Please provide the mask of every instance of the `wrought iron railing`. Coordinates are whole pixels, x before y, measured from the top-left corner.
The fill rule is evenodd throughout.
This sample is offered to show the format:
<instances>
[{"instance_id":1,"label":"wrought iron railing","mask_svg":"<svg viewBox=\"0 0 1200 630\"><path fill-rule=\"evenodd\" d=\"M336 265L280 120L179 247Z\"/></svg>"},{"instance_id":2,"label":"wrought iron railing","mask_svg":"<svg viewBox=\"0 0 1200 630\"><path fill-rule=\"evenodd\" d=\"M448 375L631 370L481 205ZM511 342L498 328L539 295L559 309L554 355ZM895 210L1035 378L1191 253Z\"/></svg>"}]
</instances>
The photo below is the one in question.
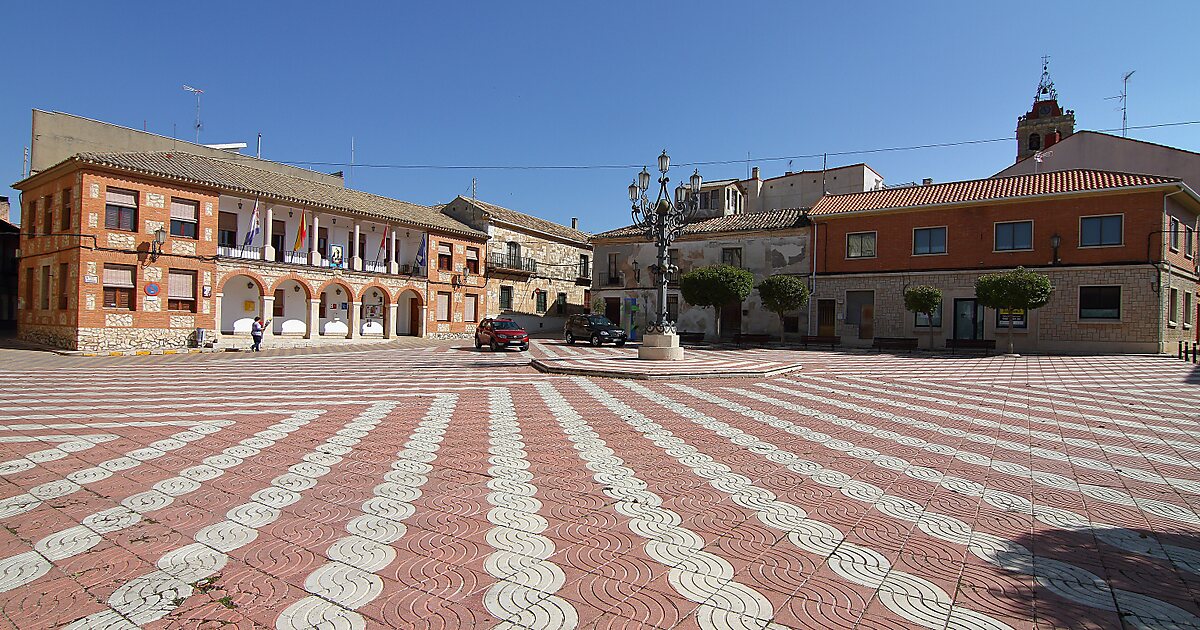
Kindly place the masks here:
<instances>
[{"instance_id":1,"label":"wrought iron railing","mask_svg":"<svg viewBox=\"0 0 1200 630\"><path fill-rule=\"evenodd\" d=\"M531 258L503 253L490 253L487 260L489 268L518 271L532 274L537 272L537 261Z\"/></svg>"}]
</instances>

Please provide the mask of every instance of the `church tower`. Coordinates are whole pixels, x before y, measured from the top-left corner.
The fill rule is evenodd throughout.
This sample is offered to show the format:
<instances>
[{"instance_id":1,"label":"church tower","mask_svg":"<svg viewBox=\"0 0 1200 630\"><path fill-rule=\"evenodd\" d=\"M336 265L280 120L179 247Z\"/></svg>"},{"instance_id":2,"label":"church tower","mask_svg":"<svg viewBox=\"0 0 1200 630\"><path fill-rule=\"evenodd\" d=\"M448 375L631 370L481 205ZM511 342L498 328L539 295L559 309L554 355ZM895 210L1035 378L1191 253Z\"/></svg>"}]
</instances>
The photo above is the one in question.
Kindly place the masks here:
<instances>
[{"instance_id":1,"label":"church tower","mask_svg":"<svg viewBox=\"0 0 1200 630\"><path fill-rule=\"evenodd\" d=\"M1043 57L1043 70L1031 110L1019 117L1016 130L1017 148L1016 161L1020 161L1042 150L1046 149L1074 132L1075 119L1073 110L1063 110L1058 101L1058 96L1048 72L1048 57Z\"/></svg>"}]
</instances>

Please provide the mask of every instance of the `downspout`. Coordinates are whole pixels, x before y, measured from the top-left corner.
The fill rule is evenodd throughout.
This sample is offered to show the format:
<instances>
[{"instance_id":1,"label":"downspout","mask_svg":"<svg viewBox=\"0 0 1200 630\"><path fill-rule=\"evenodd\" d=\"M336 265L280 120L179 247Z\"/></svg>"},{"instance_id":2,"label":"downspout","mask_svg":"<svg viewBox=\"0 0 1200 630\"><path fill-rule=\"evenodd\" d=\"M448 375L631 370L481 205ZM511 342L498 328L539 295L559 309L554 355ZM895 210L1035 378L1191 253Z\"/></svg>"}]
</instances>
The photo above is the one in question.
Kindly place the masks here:
<instances>
[{"instance_id":1,"label":"downspout","mask_svg":"<svg viewBox=\"0 0 1200 630\"><path fill-rule=\"evenodd\" d=\"M815 299L816 289L816 263L818 223L814 220L811 225L811 236L810 240L812 244L810 255L811 278L810 283L810 294L808 302L808 312L809 334L814 335L818 334L815 320L813 316L813 303Z\"/></svg>"},{"instance_id":2,"label":"downspout","mask_svg":"<svg viewBox=\"0 0 1200 630\"><path fill-rule=\"evenodd\" d=\"M1164 318L1164 309L1163 300L1164 294L1169 298L1173 274L1173 264L1166 259L1168 238L1161 238L1160 251L1160 258L1167 266L1167 283L1165 287L1159 282L1158 315L1158 322L1157 322L1159 353L1165 352L1165 336L1167 328ZM1185 191L1181 189L1163 196L1163 214L1161 220L1168 220L1168 198ZM1152 263L1157 272L1161 274L1157 263ZM1169 230L1159 230L1160 235L1170 231Z\"/></svg>"}]
</instances>

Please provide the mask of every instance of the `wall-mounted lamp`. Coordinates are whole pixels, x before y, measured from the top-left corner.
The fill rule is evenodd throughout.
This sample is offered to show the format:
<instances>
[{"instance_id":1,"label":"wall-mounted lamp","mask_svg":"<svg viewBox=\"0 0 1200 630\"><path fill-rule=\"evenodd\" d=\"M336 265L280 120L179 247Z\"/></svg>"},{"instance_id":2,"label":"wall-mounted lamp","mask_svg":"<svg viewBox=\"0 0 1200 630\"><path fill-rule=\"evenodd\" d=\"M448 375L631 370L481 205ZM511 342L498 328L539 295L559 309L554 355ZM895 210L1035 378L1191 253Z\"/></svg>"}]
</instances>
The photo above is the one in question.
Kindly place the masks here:
<instances>
[{"instance_id":1,"label":"wall-mounted lamp","mask_svg":"<svg viewBox=\"0 0 1200 630\"><path fill-rule=\"evenodd\" d=\"M299 292L300 290L300 286L298 285L294 285L293 288L294 292Z\"/></svg>"},{"instance_id":2,"label":"wall-mounted lamp","mask_svg":"<svg viewBox=\"0 0 1200 630\"><path fill-rule=\"evenodd\" d=\"M635 284L640 284L640 266L639 262L635 261L632 264L634 274L634 278Z\"/></svg>"},{"instance_id":3,"label":"wall-mounted lamp","mask_svg":"<svg viewBox=\"0 0 1200 630\"><path fill-rule=\"evenodd\" d=\"M293 217L293 211L291 210L289 210L288 213L289 218Z\"/></svg>"},{"instance_id":4,"label":"wall-mounted lamp","mask_svg":"<svg viewBox=\"0 0 1200 630\"><path fill-rule=\"evenodd\" d=\"M247 284L247 289L253 289L254 287L254 283L248 281Z\"/></svg>"},{"instance_id":5,"label":"wall-mounted lamp","mask_svg":"<svg viewBox=\"0 0 1200 630\"><path fill-rule=\"evenodd\" d=\"M238 205L239 210L243 208L243 204L240 200L237 205Z\"/></svg>"},{"instance_id":6,"label":"wall-mounted lamp","mask_svg":"<svg viewBox=\"0 0 1200 630\"><path fill-rule=\"evenodd\" d=\"M332 224L336 224L336 217L333 217L332 220Z\"/></svg>"},{"instance_id":7,"label":"wall-mounted lamp","mask_svg":"<svg viewBox=\"0 0 1200 630\"><path fill-rule=\"evenodd\" d=\"M342 292L341 288L337 288L335 291L335 292L337 295L341 295L342 293Z\"/></svg>"},{"instance_id":8,"label":"wall-mounted lamp","mask_svg":"<svg viewBox=\"0 0 1200 630\"><path fill-rule=\"evenodd\" d=\"M1059 252L1059 248L1061 244L1061 238L1059 234L1055 233L1050 237L1050 242L1053 252L1053 264L1060 264Z\"/></svg>"},{"instance_id":9,"label":"wall-mounted lamp","mask_svg":"<svg viewBox=\"0 0 1200 630\"><path fill-rule=\"evenodd\" d=\"M371 226L371 231L374 232L376 231L376 226L374 225Z\"/></svg>"},{"instance_id":10,"label":"wall-mounted lamp","mask_svg":"<svg viewBox=\"0 0 1200 630\"><path fill-rule=\"evenodd\" d=\"M152 262L157 260L157 258L163 253L163 246L167 239L167 231L161 227L154 231L154 239L150 245L150 259Z\"/></svg>"}]
</instances>

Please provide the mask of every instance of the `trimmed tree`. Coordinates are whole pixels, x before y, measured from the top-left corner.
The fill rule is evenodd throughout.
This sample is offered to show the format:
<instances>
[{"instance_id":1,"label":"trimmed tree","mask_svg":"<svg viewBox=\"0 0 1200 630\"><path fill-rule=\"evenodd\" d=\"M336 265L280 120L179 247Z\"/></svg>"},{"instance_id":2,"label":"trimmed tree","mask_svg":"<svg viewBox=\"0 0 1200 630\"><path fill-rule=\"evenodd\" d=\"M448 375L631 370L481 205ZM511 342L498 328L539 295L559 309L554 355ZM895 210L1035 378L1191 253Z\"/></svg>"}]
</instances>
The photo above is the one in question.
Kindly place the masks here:
<instances>
[{"instance_id":1,"label":"trimmed tree","mask_svg":"<svg viewBox=\"0 0 1200 630\"><path fill-rule=\"evenodd\" d=\"M914 313L925 314L927 318L928 345L929 349L933 349L932 319L933 315L941 305L943 300L943 294L939 289L925 284L906 288L904 294L904 305L907 310Z\"/></svg>"},{"instance_id":2,"label":"trimmed tree","mask_svg":"<svg viewBox=\"0 0 1200 630\"><path fill-rule=\"evenodd\" d=\"M764 280L757 288L765 308L779 315L781 326L780 340L784 342L784 328L783 321L786 313L800 309L808 302L810 294L807 284L802 278L792 275L773 275Z\"/></svg>"},{"instance_id":3,"label":"trimmed tree","mask_svg":"<svg viewBox=\"0 0 1200 630\"><path fill-rule=\"evenodd\" d=\"M683 275L680 279L680 290L685 301L689 304L702 307L714 307L716 314L716 336L720 338L720 311L723 306L733 303L740 303L748 297L754 285L753 274L744 269L727 265L715 265L695 269Z\"/></svg>"},{"instance_id":4,"label":"trimmed tree","mask_svg":"<svg viewBox=\"0 0 1200 630\"><path fill-rule=\"evenodd\" d=\"M604 314L606 306L605 299L601 297L597 297L592 300L591 306L590 304L592 314Z\"/></svg>"},{"instance_id":5,"label":"trimmed tree","mask_svg":"<svg viewBox=\"0 0 1200 630\"><path fill-rule=\"evenodd\" d=\"M1013 316L1015 310L1023 310L1027 316L1030 311L1042 307L1049 301L1053 288L1048 276L1019 267L1011 271L986 274L978 278L975 283L976 300L986 307L999 310L1004 309L1009 311L1008 326L1008 337L1009 353L1013 354Z\"/></svg>"}]
</instances>

